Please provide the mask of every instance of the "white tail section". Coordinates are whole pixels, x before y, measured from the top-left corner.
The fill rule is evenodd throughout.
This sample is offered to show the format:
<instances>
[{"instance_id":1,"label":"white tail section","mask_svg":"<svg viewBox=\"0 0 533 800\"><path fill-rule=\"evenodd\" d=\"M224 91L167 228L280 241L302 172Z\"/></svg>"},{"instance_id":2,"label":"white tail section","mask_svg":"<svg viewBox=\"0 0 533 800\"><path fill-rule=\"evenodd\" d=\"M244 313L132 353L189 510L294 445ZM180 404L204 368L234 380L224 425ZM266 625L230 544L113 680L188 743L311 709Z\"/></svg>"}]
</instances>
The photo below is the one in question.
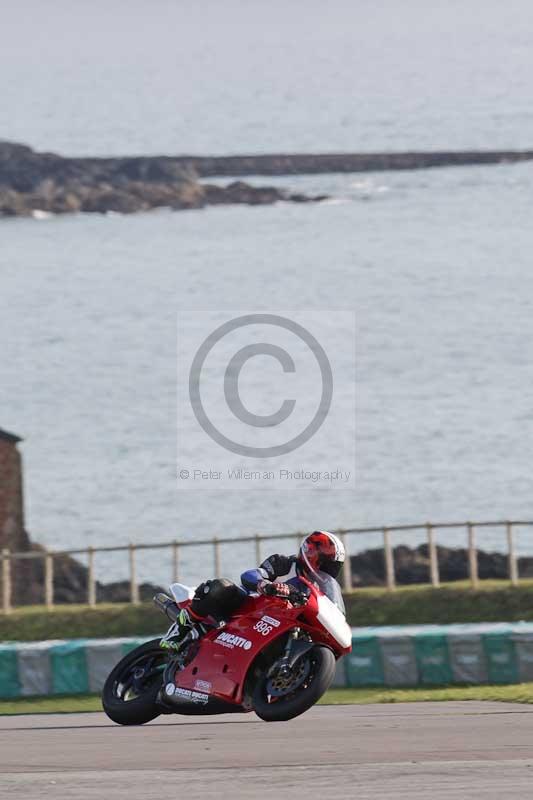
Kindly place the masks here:
<instances>
[{"instance_id":1,"label":"white tail section","mask_svg":"<svg viewBox=\"0 0 533 800\"><path fill-rule=\"evenodd\" d=\"M190 587L180 583L174 583L170 586L170 590L174 599L178 604L183 603L193 598L195 591L195 587Z\"/></svg>"}]
</instances>

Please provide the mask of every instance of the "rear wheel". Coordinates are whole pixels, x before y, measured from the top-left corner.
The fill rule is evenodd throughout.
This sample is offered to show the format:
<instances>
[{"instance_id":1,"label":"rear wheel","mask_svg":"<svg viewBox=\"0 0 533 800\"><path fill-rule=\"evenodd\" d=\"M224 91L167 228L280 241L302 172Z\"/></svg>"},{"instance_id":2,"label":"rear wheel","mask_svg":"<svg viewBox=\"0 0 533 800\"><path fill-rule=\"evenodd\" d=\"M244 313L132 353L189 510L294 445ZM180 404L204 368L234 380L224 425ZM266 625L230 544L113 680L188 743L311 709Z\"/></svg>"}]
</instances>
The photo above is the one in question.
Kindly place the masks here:
<instances>
[{"instance_id":1,"label":"rear wheel","mask_svg":"<svg viewBox=\"0 0 533 800\"><path fill-rule=\"evenodd\" d=\"M159 647L160 639L155 639L144 644L129 653L116 665L105 682L102 694L102 703L105 712L112 721L124 725L139 725L150 721L162 713L156 702L158 694L163 682L163 673L168 660L166 652Z\"/></svg>"},{"instance_id":2,"label":"rear wheel","mask_svg":"<svg viewBox=\"0 0 533 800\"><path fill-rule=\"evenodd\" d=\"M303 713L314 705L330 686L335 673L335 657L329 648L317 645L300 658L287 676L275 673L270 677L266 674L262 675L257 682L253 694L252 703L255 713L264 721L286 721Z\"/></svg>"}]
</instances>

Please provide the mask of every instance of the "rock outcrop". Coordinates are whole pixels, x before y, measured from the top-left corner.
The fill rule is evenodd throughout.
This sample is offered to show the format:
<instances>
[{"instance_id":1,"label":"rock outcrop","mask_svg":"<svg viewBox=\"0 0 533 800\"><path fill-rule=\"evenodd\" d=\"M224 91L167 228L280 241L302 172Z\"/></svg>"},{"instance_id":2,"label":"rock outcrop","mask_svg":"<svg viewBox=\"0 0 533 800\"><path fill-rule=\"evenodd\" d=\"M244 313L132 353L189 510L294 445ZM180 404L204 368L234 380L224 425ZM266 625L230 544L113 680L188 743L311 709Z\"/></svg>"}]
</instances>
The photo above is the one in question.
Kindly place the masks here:
<instances>
[{"instance_id":1,"label":"rock outcrop","mask_svg":"<svg viewBox=\"0 0 533 800\"><path fill-rule=\"evenodd\" d=\"M88 593L88 570L84 565L69 555L56 555L54 559L54 603L59 604L75 603L80 604L87 603ZM32 558L14 561L12 565L13 585L12 601L14 606L39 605L44 604L45 592L44 558ZM130 585L128 580L106 583L97 580L95 588L97 602L128 602L130 598ZM141 583L138 588L140 601L149 601L158 591L167 591L168 587L163 587L150 583ZM43 552L43 548L33 543L29 550Z\"/></svg>"},{"instance_id":2,"label":"rock outcrop","mask_svg":"<svg viewBox=\"0 0 533 800\"><path fill-rule=\"evenodd\" d=\"M87 603L87 568L69 555L57 555L54 559L54 603ZM429 556L426 544L415 548L400 546L394 548L395 574L397 585L430 583ZM44 602L44 559L32 559L18 562L15 569L24 578L24 582L16 581L19 591L14 599L17 605L38 605ZM385 567L382 549L371 549L351 557L352 577L352 588L385 585ZM438 547L438 556L441 582L450 582L468 579L468 553L465 549ZM508 560L503 553L478 551L478 566L480 579L508 579ZM98 602L128 602L130 598L130 583L126 580L110 583L96 582L96 597ZM166 587L151 583L144 583L139 586L140 600L149 600L159 591L167 591ZM518 560L520 578L533 578L533 558L523 557ZM39 545L31 545L31 550L40 550Z\"/></svg>"},{"instance_id":3,"label":"rock outcrop","mask_svg":"<svg viewBox=\"0 0 533 800\"><path fill-rule=\"evenodd\" d=\"M226 203L243 203L253 205L270 204L281 200L299 202L322 199L293 194L274 187L251 186L241 181L225 186L200 183L194 166L190 161L165 157L113 158L66 158L50 153L37 153L27 146L0 141L0 216L34 216L41 212L57 214L82 212L97 213L111 212L128 214L160 207L177 210L202 208L207 205Z\"/></svg>"},{"instance_id":4,"label":"rock outcrop","mask_svg":"<svg viewBox=\"0 0 533 800\"><path fill-rule=\"evenodd\" d=\"M201 183L201 179L213 177L240 177L254 175L274 176L304 174L364 172L386 170L407 170L454 166L512 163L533 160L533 150L507 151L451 151L384 153L276 154L221 156L157 156L94 158L84 157L66 158L53 153L39 153L22 144L0 142L0 216L31 216L40 211L59 214L79 212L105 213L109 212L130 213L161 207L179 210L224 203L269 204L280 200L299 202L325 199L284 191L275 187L257 187L238 181L225 186Z\"/></svg>"},{"instance_id":5,"label":"rock outcrop","mask_svg":"<svg viewBox=\"0 0 533 800\"><path fill-rule=\"evenodd\" d=\"M398 585L426 583L430 582L430 565L428 548L426 544L413 548L401 545L394 548L395 579ZM383 550L379 548L365 551L351 557L352 579L352 586L383 586L385 582L385 567ZM452 548L437 546L440 579L443 583L468 579L468 550L461 548ZM508 557L501 553L478 550L478 573L480 579L508 579ZM521 578L533 578L533 558L521 556L518 560L519 574Z\"/></svg>"}]
</instances>

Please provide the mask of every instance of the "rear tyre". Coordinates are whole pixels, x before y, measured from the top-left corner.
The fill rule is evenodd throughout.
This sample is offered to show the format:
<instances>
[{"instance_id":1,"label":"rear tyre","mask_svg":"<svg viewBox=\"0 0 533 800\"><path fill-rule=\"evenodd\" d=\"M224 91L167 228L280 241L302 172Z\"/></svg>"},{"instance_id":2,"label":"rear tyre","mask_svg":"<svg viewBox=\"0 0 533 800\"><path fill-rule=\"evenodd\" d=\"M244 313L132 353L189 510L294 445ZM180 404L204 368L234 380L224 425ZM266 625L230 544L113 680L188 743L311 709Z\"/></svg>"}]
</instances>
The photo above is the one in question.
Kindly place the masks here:
<instances>
[{"instance_id":1,"label":"rear tyre","mask_svg":"<svg viewBox=\"0 0 533 800\"><path fill-rule=\"evenodd\" d=\"M151 721L163 712L156 704L158 694L163 682L163 672L168 660L167 654L159 646L159 637L144 644L129 653L116 665L105 682L102 694L102 704L105 712L112 721L122 725L140 725Z\"/></svg>"},{"instance_id":2,"label":"rear tyre","mask_svg":"<svg viewBox=\"0 0 533 800\"><path fill-rule=\"evenodd\" d=\"M335 657L329 648L317 645L298 660L297 664L308 672L308 676L303 684L299 685L293 693L278 697L269 697L267 675L262 675L256 684L252 699L253 709L260 718L266 721L286 721L294 718L308 710L316 703L329 687L334 677L336 662Z\"/></svg>"}]
</instances>

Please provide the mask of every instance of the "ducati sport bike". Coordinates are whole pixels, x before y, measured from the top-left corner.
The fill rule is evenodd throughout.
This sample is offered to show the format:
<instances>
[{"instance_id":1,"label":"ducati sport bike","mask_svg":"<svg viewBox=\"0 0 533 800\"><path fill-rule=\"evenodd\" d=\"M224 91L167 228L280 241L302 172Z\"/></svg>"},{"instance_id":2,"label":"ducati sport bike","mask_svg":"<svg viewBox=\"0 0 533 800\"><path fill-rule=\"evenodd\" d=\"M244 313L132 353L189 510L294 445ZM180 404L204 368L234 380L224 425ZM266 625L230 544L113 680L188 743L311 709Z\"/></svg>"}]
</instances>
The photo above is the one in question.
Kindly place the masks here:
<instances>
[{"instance_id":1,"label":"ducati sport bike","mask_svg":"<svg viewBox=\"0 0 533 800\"><path fill-rule=\"evenodd\" d=\"M261 719L268 721L284 721L298 716L314 705L329 687L335 674L336 661L351 650L351 630L346 621L344 604L339 584L325 572L317 572L311 581L301 576L299 589L291 585L289 597L250 594L228 621L209 628L201 638L184 643L177 652L161 648L161 638L149 641L133 650L116 665L105 682L102 699L105 712L114 721L123 725L145 724L161 714L209 715L221 713L254 711ZM194 590L176 582L170 589L172 597L161 593L153 601L174 623L182 609L190 605Z\"/></svg>"}]
</instances>

